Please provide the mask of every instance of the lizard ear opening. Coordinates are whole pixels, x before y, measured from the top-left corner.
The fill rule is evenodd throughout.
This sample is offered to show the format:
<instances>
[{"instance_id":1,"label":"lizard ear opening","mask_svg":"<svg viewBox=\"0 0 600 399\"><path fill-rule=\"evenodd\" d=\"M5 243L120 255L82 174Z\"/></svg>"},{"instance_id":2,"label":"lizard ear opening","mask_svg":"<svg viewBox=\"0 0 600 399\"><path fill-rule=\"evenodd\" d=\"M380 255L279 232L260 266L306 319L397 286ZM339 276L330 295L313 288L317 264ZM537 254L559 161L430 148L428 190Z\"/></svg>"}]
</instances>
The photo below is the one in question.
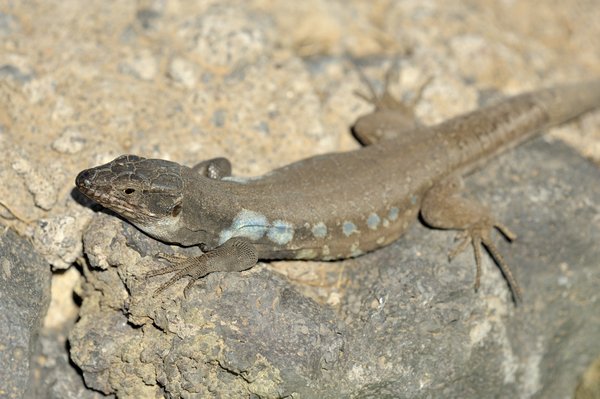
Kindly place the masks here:
<instances>
[{"instance_id":1,"label":"lizard ear opening","mask_svg":"<svg viewBox=\"0 0 600 399\"><path fill-rule=\"evenodd\" d=\"M136 190L132 188L126 188L124 191L124 193L128 195L133 194Z\"/></svg>"}]
</instances>

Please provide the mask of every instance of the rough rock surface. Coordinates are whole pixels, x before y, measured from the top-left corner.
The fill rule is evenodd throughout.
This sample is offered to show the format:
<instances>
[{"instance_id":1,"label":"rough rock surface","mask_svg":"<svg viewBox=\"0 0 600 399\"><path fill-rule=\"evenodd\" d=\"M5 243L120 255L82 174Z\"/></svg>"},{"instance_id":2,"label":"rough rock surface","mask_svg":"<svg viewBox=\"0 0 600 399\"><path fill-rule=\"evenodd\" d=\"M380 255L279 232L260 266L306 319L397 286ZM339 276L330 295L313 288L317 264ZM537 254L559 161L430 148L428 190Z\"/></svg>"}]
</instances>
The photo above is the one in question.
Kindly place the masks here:
<instances>
[{"instance_id":1,"label":"rough rock surface","mask_svg":"<svg viewBox=\"0 0 600 399\"><path fill-rule=\"evenodd\" d=\"M528 2L485 0L446 1L276 0L225 1L147 0L120 2L65 0L0 1L0 222L32 241L36 249L56 271L78 263L81 267L53 274L53 297L44 327L42 349L38 361L36 397L85 397L102 393L85 391L79 371L66 360L67 335L76 318L75 288L82 297L83 314L92 315L95 306L107 314L81 320L73 339L93 320L114 323L116 338L129 337L128 319L146 339L154 327L145 325L152 303L128 305L146 286L140 285L132 295L122 287L133 287L137 280L122 282L124 264L140 272L156 265L130 266L158 250L150 240L127 238L133 250L116 238L113 244L83 249L82 236L97 209L72 191L76 172L126 153L169 159L188 164L219 155L232 159L235 174L254 175L317 153L352 149L357 146L348 133L349 124L371 107L352 93L366 90L352 63L358 63L379 89L386 67L397 57L402 65L401 78L390 88L397 97L412 99L422 82L430 80L415 111L425 123L434 123L477 107L491 98L600 74L600 7L592 0ZM326 345L313 350L311 357L323 355L324 363L307 365L306 360L282 364L281 357L260 358L262 369L224 357L227 352L196 354L225 370L205 380L222 382L225 374L235 383L211 386L211 395L252 384L255 391L279 369L287 378L266 388L269 393L286 392L309 375L324 383L321 388L364 386L362 395L383 391L385 353L378 353L377 368L344 345L336 358L334 349L364 332L354 319L384 301L369 284L376 276L348 273L378 273L379 257L394 257L393 248L381 253L341 263L279 262L241 275L245 279L270 280L277 291L262 293L261 300L277 298L283 292L307 306L300 311L327 327L320 333ZM161 355L143 353L144 368L120 367L115 359L101 357L84 367L90 384L105 390L115 389L119 380L135 382L140 374L148 384L144 389L160 395L153 364ZM600 160L600 111L548 132L598 164ZM415 256L439 256L431 273L452 270L465 278L460 292L469 295L470 254L446 270L445 254L450 242L430 249L431 233L424 229L413 242ZM504 200L513 210L542 211L509 196L519 194L518 176L526 172L517 161L508 188L496 184L488 202ZM598 232L585 229L598 223L594 214L580 228L571 227L567 236L546 246L587 253L584 244ZM178 378L179 369L157 377L172 389L192 389L198 380L191 370L178 364L186 378ZM551 219L534 219L539 232L565 227L559 217L572 218L563 206L547 210ZM563 377L532 373L527 398L542 394ZM522 281L536 278L521 269L523 259L546 260L546 252L526 241L527 254L512 259ZM286 342L303 343L318 337L287 320L281 325L290 327ZM243 278L214 276L206 280L208 287L243 288ZM552 340L528 343L559 352L572 343L559 332ZM106 232L94 220L97 235L118 237L122 228L115 217L106 217ZM511 307L504 312L489 312L479 332L494 331L498 317L513 318ZM563 284L572 284L570 262L548 271ZM598 354L597 346L590 346L565 377L567 386L590 354ZM427 289L427 296L441 292L423 283L440 280L421 277L401 290ZM103 281L115 291L94 305L93 287ZM418 374L423 389L448 381L439 375ZM195 318L221 321L216 300ZM554 356L527 359L549 370L562 360ZM218 348L234 347L235 336L222 329ZM176 310L160 305L166 315L157 325L166 326L179 316ZM543 315L550 320L571 320L556 306ZM259 334L259 314L252 314L246 331ZM123 353L97 338L99 353ZM94 284L76 289L79 270ZM594 325L581 322L581 334L600 334ZM551 187L547 180L535 200L545 200ZM350 368L353 378L327 380ZM137 395L132 387L116 392L121 397ZM519 364L519 370L540 370L509 359L507 365ZM307 372L322 367L320 377ZM494 180L497 170L488 168L489 177ZM517 251L516 245L503 247L504 251ZM407 269L402 257L393 261ZM511 382L510 366L503 369ZM129 365L140 365L124 355ZM389 329L390 341L398 329ZM519 386L520 371L513 374ZM505 287L498 277L497 290ZM368 350L375 355L376 342ZM401 317L391 312L385 318Z\"/></svg>"},{"instance_id":2,"label":"rough rock surface","mask_svg":"<svg viewBox=\"0 0 600 399\"><path fill-rule=\"evenodd\" d=\"M25 398L48 399L104 399L114 397L114 395L107 396L99 392L90 389L85 386L80 370L73 366L67 350L66 336L64 330L71 328L73 323L68 323L63 330L50 329L45 326L40 335L40 348L37 354L35 363L33 367L35 377L30 390Z\"/></svg>"},{"instance_id":3,"label":"rough rock surface","mask_svg":"<svg viewBox=\"0 0 600 399\"><path fill-rule=\"evenodd\" d=\"M0 225L0 382L0 398L17 398L28 397L32 388L31 377L32 364L34 355L39 348L39 335L43 320L50 301L50 270L44 260L27 240L17 235L13 230Z\"/></svg>"},{"instance_id":4,"label":"rough rock surface","mask_svg":"<svg viewBox=\"0 0 600 399\"><path fill-rule=\"evenodd\" d=\"M481 292L473 292L474 266L470 251L449 264L445 255L452 244L453 233L431 230L417 224L398 244L353 260L329 264L337 275L327 290L338 299L330 305L302 293L311 287L283 277L267 265L239 274L215 273L198 282L187 299L182 295L183 280L156 298L151 293L164 278L143 279L144 273L161 265L153 256L156 252L172 250L108 214L99 214L87 230L84 241L91 265L84 290L81 318L70 337L72 358L83 371L88 387L125 397L145 396L198 397L255 395L259 397L327 397L352 396L364 398L401 397L566 397L573 391L577 378L591 360L600 325L600 297L596 289L599 281L600 199L599 170L559 143L549 144L540 139L506 155L469 179L469 188L492 206L497 214L521 234L518 242L500 245L526 291L524 304L514 307L507 286L495 265L487 258ZM563 246L564 241L578 244Z\"/></svg>"}]
</instances>

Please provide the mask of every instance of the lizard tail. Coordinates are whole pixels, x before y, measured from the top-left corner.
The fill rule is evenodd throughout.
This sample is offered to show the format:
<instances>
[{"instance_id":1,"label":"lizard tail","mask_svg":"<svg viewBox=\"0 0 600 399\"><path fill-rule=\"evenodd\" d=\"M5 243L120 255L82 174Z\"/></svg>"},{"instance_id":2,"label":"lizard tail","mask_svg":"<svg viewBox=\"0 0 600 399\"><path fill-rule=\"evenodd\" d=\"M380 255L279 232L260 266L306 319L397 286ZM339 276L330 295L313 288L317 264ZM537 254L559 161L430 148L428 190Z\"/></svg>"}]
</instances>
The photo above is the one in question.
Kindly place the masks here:
<instances>
[{"instance_id":1,"label":"lizard tail","mask_svg":"<svg viewBox=\"0 0 600 399\"><path fill-rule=\"evenodd\" d=\"M540 107L545 109L549 117L548 126L550 126L565 122L600 105L600 79L596 80L561 86L540 91L535 96L539 103Z\"/></svg>"},{"instance_id":2,"label":"lizard tail","mask_svg":"<svg viewBox=\"0 0 600 399\"><path fill-rule=\"evenodd\" d=\"M472 167L473 163L487 159L530 138L549 127L569 120L600 105L600 80L564 85L518 95L506 101L500 102L447 121L433 127L446 147L439 152L453 152L461 155L457 159L457 167Z\"/></svg>"}]
</instances>

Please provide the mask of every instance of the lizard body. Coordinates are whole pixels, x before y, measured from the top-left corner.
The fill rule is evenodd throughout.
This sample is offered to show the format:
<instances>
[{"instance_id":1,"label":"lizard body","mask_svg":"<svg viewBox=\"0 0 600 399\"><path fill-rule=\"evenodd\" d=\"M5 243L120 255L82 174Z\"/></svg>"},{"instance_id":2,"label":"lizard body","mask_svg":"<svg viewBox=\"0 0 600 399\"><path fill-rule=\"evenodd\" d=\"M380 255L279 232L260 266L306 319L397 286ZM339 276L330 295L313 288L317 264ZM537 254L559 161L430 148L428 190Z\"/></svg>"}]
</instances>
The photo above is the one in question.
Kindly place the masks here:
<instances>
[{"instance_id":1,"label":"lizard body","mask_svg":"<svg viewBox=\"0 0 600 399\"><path fill-rule=\"evenodd\" d=\"M480 248L483 244L496 260L508 281L516 300L522 293L511 272L489 238L490 232L496 227L510 239L514 236L506 227L496 221L487 209L471 200L458 197L456 191L461 176L499 152L516 145L549 126L566 121L600 104L600 80L522 94L430 127L416 125L405 132L399 103L390 100L389 94L369 99L377 106L374 112L357 120L354 128L357 136L372 144L358 150L314 156L274 170L257 178L238 178L230 176L229 162L222 158L206 161L192 168L168 161L124 155L104 165L82 171L76 178L76 185L85 195L120 214L146 233L163 241L187 246L200 245L208 252L200 257L184 259L166 256L173 266L149 273L150 276L176 271L176 275L157 290L162 291L183 276L191 276L189 288L195 279L214 271L241 271L253 266L258 259L315 259L330 260L357 256L388 244L399 238L421 213L426 222L435 227L463 230L465 238L454 253L473 243L477 267L476 288L479 283L481 257Z\"/></svg>"}]
</instances>

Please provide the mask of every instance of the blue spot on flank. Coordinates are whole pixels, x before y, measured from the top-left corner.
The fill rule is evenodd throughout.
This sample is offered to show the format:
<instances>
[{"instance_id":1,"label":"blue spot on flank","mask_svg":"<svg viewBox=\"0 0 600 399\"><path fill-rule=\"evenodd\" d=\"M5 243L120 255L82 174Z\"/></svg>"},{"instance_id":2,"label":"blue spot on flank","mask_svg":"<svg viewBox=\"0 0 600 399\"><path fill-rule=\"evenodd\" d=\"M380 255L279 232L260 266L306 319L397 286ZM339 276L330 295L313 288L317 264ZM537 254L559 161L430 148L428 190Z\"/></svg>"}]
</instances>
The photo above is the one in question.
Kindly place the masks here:
<instances>
[{"instance_id":1,"label":"blue spot on flank","mask_svg":"<svg viewBox=\"0 0 600 399\"><path fill-rule=\"evenodd\" d=\"M399 208L395 207L391 207L388 214L388 218L390 221L394 221L398 218L399 214Z\"/></svg>"},{"instance_id":2,"label":"blue spot on flank","mask_svg":"<svg viewBox=\"0 0 600 399\"><path fill-rule=\"evenodd\" d=\"M311 230L314 237L317 238L325 238L327 234L327 229L326 225L322 222L319 222L314 225L313 226Z\"/></svg>"},{"instance_id":3,"label":"blue spot on flank","mask_svg":"<svg viewBox=\"0 0 600 399\"><path fill-rule=\"evenodd\" d=\"M230 227L220 232L219 243L221 244L233 237L245 237L255 241L262 238L267 231L268 222L265 216L257 212L244 209L242 209L235 217Z\"/></svg>"},{"instance_id":4,"label":"blue spot on flank","mask_svg":"<svg viewBox=\"0 0 600 399\"><path fill-rule=\"evenodd\" d=\"M351 222L347 221L345 221L342 227L344 235L348 237L349 236L353 233L357 233L358 232L355 224Z\"/></svg>"},{"instance_id":5,"label":"blue spot on flank","mask_svg":"<svg viewBox=\"0 0 600 399\"><path fill-rule=\"evenodd\" d=\"M367 221L367 225L370 229L375 230L377 229L381 221L380 217L375 213L371 213L368 218Z\"/></svg>"},{"instance_id":6,"label":"blue spot on flank","mask_svg":"<svg viewBox=\"0 0 600 399\"><path fill-rule=\"evenodd\" d=\"M288 243L292 240L294 233L294 229L292 224L288 222L281 220L275 220L272 224L267 233L268 238L275 243L280 245L284 245Z\"/></svg>"}]
</instances>

